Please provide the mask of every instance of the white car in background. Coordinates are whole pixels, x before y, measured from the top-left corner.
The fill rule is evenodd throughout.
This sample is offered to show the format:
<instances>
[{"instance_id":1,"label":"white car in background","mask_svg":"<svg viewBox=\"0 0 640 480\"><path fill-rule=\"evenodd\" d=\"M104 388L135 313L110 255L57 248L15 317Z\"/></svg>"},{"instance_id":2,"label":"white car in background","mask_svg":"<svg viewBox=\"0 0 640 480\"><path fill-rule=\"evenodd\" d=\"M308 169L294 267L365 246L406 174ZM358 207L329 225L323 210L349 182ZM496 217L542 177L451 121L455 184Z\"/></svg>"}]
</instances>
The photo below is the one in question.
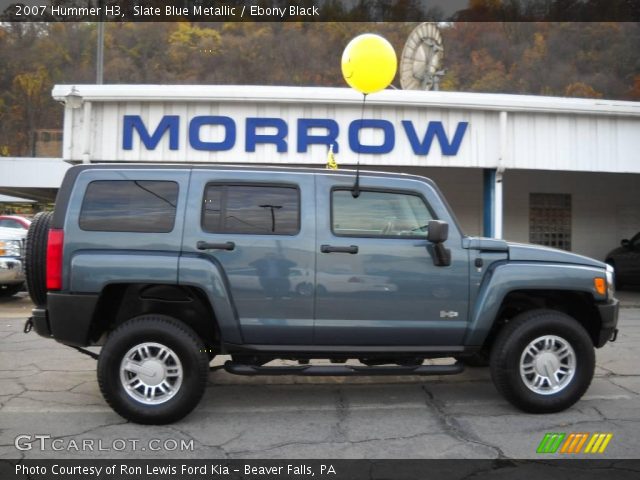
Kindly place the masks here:
<instances>
[{"instance_id":1,"label":"white car in background","mask_svg":"<svg viewBox=\"0 0 640 480\"><path fill-rule=\"evenodd\" d=\"M28 230L30 226L31 222L29 219L21 216L13 215L0 215L0 228L6 227L7 228L14 228Z\"/></svg>"},{"instance_id":2,"label":"white car in background","mask_svg":"<svg viewBox=\"0 0 640 480\"><path fill-rule=\"evenodd\" d=\"M24 258L25 240L27 235L27 230L16 228L12 228L0 227L0 297L5 297L14 295L24 288L25 277L23 260Z\"/></svg>"}]
</instances>

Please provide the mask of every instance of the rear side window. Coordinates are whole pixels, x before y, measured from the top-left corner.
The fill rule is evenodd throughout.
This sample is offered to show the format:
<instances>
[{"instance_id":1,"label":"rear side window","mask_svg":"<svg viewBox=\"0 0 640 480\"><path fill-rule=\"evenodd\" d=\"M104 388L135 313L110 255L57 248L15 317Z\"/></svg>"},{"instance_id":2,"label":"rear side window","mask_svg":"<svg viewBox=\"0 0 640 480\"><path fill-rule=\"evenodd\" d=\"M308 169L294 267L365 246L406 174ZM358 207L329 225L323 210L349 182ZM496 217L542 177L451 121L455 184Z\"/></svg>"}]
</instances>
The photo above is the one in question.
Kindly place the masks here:
<instances>
[{"instance_id":1,"label":"rear side window","mask_svg":"<svg viewBox=\"0 0 640 480\"><path fill-rule=\"evenodd\" d=\"M204 198L202 218L202 226L205 231L215 233L261 234L282 235L293 235L299 233L299 193L297 188L284 186L235 185L211 184L206 187Z\"/></svg>"},{"instance_id":2,"label":"rear side window","mask_svg":"<svg viewBox=\"0 0 640 480\"><path fill-rule=\"evenodd\" d=\"M169 181L127 180L108 180L106 181L93 181L88 185L82 205L79 222L80 228L89 231L164 233L172 231L175 223L176 209L179 188L177 183Z\"/></svg>"}]
</instances>

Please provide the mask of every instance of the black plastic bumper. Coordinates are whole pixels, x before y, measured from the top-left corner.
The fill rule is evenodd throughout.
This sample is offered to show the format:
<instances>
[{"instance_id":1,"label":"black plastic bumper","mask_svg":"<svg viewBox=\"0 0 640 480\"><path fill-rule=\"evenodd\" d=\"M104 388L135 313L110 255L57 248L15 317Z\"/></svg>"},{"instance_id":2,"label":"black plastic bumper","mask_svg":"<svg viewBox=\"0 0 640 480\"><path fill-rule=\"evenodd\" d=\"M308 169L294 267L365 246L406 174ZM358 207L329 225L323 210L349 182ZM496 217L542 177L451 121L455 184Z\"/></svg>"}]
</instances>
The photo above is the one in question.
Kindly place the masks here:
<instances>
[{"instance_id":1,"label":"black plastic bumper","mask_svg":"<svg viewBox=\"0 0 640 480\"><path fill-rule=\"evenodd\" d=\"M46 337L52 337L61 343L78 346L86 346L90 344L89 334L92 320L98 300L98 295L85 295L56 293L48 292L46 307L38 307L33 309L31 318L35 331L40 335Z\"/></svg>"},{"instance_id":2,"label":"black plastic bumper","mask_svg":"<svg viewBox=\"0 0 640 480\"><path fill-rule=\"evenodd\" d=\"M44 337L50 337L51 333L48 321L47 310L41 307L37 307L32 310L32 315L31 319L33 326L34 330L40 335Z\"/></svg>"},{"instance_id":3,"label":"black plastic bumper","mask_svg":"<svg viewBox=\"0 0 640 480\"><path fill-rule=\"evenodd\" d=\"M598 305L601 321L601 326L596 347L600 348L608 341L615 338L617 335L617 328L619 308L619 300L613 299L605 304L600 304Z\"/></svg>"}]
</instances>

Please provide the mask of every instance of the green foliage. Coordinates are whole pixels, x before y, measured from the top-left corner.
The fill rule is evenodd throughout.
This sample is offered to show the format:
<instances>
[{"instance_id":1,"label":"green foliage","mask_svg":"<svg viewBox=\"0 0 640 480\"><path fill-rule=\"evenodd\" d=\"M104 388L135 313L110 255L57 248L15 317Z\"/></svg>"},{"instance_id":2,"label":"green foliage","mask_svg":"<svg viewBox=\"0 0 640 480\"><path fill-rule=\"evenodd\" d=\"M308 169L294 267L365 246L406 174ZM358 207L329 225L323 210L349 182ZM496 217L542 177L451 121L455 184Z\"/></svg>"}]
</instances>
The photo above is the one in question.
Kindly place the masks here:
<instances>
[{"instance_id":1,"label":"green foliage","mask_svg":"<svg viewBox=\"0 0 640 480\"><path fill-rule=\"evenodd\" d=\"M345 86L340 69L340 57L345 46L356 35L366 32L379 33L390 41L400 57L405 40L417 23L410 22L424 3L419 1L360 0L353 5L364 11L382 11L395 22L377 23L350 22L320 23L255 23L247 22L225 23L110 23L106 25L104 78L106 83L295 85L300 86ZM455 22L443 28L446 73L440 84L443 90L512 93L640 100L640 25L636 23L538 23ZM96 25L89 23L5 23L0 25L0 147L16 155L29 155L33 149L34 131L39 128L62 128L62 108L51 99L51 89L55 83L77 84L95 81ZM478 15L512 3L496 0L474 0L469 11ZM322 10L341 12L345 5L337 0L327 0ZM399 88L397 77L393 84Z\"/></svg>"},{"instance_id":2,"label":"green foliage","mask_svg":"<svg viewBox=\"0 0 640 480\"><path fill-rule=\"evenodd\" d=\"M637 100L640 89L634 86L635 78L640 72L640 57L636 54L640 46L640 25L636 23L487 23L480 22L467 23L455 23L443 32L445 47L445 66L447 73L441 85L444 90L494 92ZM478 0L479 4L488 5L484 0Z\"/></svg>"}]
</instances>

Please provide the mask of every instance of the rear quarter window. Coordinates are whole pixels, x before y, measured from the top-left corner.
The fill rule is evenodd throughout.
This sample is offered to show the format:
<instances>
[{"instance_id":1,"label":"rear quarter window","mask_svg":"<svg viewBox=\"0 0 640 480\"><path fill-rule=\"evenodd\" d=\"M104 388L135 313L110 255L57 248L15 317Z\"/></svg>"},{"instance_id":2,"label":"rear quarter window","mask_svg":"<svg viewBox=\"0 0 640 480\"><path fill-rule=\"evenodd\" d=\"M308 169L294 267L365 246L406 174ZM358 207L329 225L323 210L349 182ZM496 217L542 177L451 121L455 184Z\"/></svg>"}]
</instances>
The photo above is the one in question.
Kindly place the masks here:
<instances>
[{"instance_id":1,"label":"rear quarter window","mask_svg":"<svg viewBox=\"0 0 640 480\"><path fill-rule=\"evenodd\" d=\"M214 233L260 234L267 235L296 235L300 230L300 201L298 189L290 186L266 185L256 185L208 184L205 191L202 216L202 226L205 232Z\"/></svg>"},{"instance_id":2,"label":"rear quarter window","mask_svg":"<svg viewBox=\"0 0 640 480\"><path fill-rule=\"evenodd\" d=\"M88 186L83 199L79 220L79 225L82 230L91 231L156 233L167 233L173 230L175 222L176 210L179 188L177 182L167 181L132 180L102 180L91 182Z\"/></svg>"}]
</instances>

